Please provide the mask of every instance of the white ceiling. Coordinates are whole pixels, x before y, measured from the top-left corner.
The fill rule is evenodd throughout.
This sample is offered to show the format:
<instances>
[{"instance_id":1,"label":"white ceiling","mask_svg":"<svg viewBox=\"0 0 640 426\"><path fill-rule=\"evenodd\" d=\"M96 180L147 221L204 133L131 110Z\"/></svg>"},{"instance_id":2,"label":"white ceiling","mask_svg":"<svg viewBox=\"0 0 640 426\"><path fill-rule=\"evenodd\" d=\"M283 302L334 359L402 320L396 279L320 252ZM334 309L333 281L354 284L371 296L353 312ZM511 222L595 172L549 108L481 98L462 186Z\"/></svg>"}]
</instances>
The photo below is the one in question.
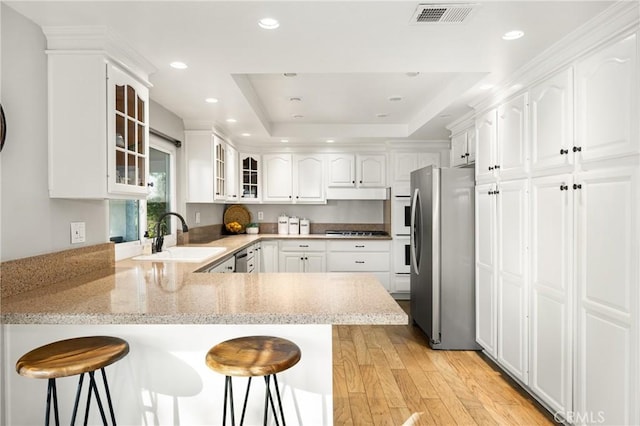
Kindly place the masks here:
<instances>
[{"instance_id":1,"label":"white ceiling","mask_svg":"<svg viewBox=\"0 0 640 426\"><path fill-rule=\"evenodd\" d=\"M60 2L10 1L5 3L41 26L70 25L106 25L129 41L130 45L158 69L151 76L151 98L184 119L187 128L213 126L232 140L260 144L288 139L291 144L324 144L326 139L334 139L336 144L394 141L434 141L447 139L450 133L444 126L469 111L468 101L482 95L480 86L487 83L498 84L530 60L613 3L609 1L478 1L472 14L461 24L414 24L409 21L420 3L459 3L461 2L395 1L164 1ZM278 18L281 26L275 30L262 30L257 24L262 17ZM514 29L525 31L525 37L515 41L501 40L503 33ZM186 62L188 70L174 70L168 64L176 60ZM217 104L204 103L207 97L218 98ZM282 73L296 73L297 77L285 77ZM390 101L389 97L402 97L400 101ZM236 123L226 123L227 118L234 118Z\"/></svg>"}]
</instances>

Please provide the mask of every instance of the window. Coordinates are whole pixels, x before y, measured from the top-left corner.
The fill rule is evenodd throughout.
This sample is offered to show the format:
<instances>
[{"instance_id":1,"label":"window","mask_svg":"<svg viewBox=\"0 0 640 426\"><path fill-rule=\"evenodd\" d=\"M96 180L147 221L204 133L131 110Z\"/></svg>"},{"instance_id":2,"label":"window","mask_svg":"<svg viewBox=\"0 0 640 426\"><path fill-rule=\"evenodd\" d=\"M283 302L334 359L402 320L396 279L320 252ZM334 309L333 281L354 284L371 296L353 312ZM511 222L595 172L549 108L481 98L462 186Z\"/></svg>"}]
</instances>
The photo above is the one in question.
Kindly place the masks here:
<instances>
[{"instance_id":1,"label":"window","mask_svg":"<svg viewBox=\"0 0 640 426\"><path fill-rule=\"evenodd\" d=\"M109 230L110 240L116 242L116 260L140 254L141 248L140 241L147 231L149 238L155 237L156 224L162 214L169 211L175 211L176 201L175 165L176 147L154 135L150 135L149 159L148 194L146 200L109 200ZM165 235L164 246L168 247L176 244L177 240L175 216L171 216L163 221L162 225Z\"/></svg>"}]
</instances>

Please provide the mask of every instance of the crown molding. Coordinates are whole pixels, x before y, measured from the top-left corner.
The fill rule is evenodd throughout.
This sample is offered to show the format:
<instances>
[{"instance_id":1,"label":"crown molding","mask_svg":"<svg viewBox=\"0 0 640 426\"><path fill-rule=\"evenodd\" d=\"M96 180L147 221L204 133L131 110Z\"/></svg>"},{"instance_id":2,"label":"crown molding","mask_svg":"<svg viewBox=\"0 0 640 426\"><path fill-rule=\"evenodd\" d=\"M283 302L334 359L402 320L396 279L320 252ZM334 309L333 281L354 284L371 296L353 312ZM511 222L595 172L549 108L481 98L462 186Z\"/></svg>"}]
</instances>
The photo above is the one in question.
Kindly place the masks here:
<instances>
[{"instance_id":1,"label":"crown molding","mask_svg":"<svg viewBox=\"0 0 640 426\"><path fill-rule=\"evenodd\" d=\"M102 54L129 72L148 87L152 87L148 77L157 71L156 67L128 44L126 40L107 26L44 26L42 30L47 40L47 54Z\"/></svg>"}]
</instances>

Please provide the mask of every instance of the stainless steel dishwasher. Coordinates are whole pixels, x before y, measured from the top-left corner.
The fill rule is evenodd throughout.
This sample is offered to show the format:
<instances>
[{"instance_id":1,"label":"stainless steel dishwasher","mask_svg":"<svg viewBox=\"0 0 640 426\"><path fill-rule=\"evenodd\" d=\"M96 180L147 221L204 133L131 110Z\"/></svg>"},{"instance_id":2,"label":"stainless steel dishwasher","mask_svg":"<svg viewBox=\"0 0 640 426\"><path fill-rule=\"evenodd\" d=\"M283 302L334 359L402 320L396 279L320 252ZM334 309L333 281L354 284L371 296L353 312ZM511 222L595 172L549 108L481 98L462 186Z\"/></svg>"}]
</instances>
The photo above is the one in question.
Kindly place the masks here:
<instances>
[{"instance_id":1,"label":"stainless steel dishwasher","mask_svg":"<svg viewBox=\"0 0 640 426\"><path fill-rule=\"evenodd\" d=\"M248 250L244 249L239 251L235 254L235 272L241 273L245 273L248 271L247 266L247 262L248 258L247 255L247 251Z\"/></svg>"}]
</instances>

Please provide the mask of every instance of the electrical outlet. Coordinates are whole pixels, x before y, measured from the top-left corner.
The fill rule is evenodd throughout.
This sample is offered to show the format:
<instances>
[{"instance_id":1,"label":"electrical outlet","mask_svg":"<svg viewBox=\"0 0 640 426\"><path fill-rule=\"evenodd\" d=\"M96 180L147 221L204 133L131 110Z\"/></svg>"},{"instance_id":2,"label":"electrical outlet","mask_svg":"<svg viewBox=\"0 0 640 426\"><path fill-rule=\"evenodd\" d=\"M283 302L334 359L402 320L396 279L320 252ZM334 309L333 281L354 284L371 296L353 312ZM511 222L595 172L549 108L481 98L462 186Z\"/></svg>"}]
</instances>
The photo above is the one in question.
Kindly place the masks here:
<instances>
[{"instance_id":1,"label":"electrical outlet","mask_svg":"<svg viewBox=\"0 0 640 426\"><path fill-rule=\"evenodd\" d=\"M195 212L195 224L200 224L201 219L200 212Z\"/></svg>"},{"instance_id":2,"label":"electrical outlet","mask_svg":"<svg viewBox=\"0 0 640 426\"><path fill-rule=\"evenodd\" d=\"M258 220L262 221L263 219L264 221L264 215L262 211L259 211L258 214Z\"/></svg>"},{"instance_id":3,"label":"electrical outlet","mask_svg":"<svg viewBox=\"0 0 640 426\"><path fill-rule=\"evenodd\" d=\"M85 222L71 222L71 244L82 243L86 241L86 231Z\"/></svg>"}]
</instances>

